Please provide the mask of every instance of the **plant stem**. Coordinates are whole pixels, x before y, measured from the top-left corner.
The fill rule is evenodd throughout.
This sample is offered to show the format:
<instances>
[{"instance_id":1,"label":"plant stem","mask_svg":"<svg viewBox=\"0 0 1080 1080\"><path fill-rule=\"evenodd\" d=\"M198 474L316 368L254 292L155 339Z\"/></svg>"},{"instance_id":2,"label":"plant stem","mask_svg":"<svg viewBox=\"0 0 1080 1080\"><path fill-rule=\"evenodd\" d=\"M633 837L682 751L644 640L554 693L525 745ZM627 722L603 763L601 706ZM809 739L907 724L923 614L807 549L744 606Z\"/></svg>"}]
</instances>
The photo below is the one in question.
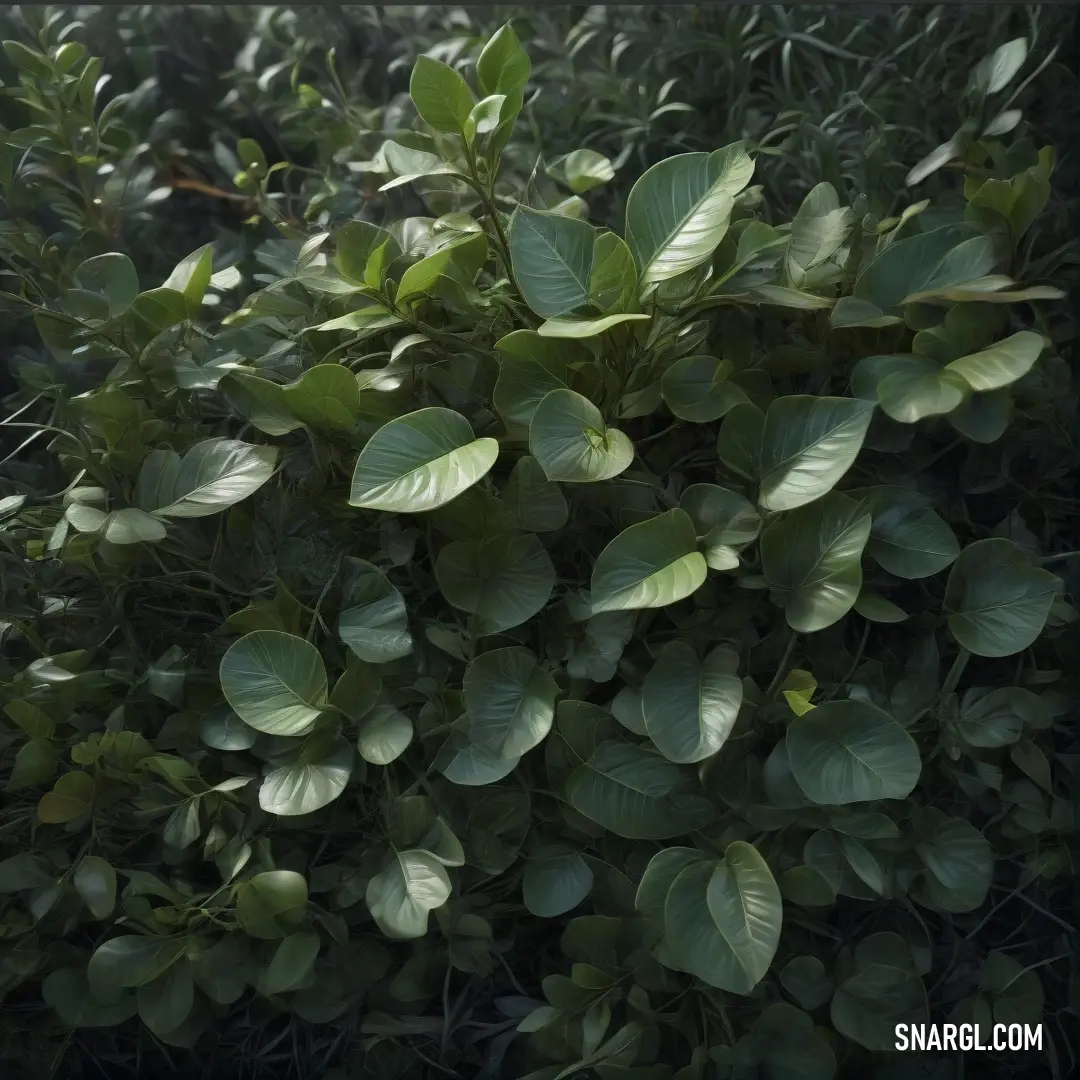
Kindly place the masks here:
<instances>
[{"instance_id":1,"label":"plant stem","mask_svg":"<svg viewBox=\"0 0 1080 1080\"><path fill-rule=\"evenodd\" d=\"M962 646L947 675L941 690L941 697L946 696L954 691L972 654Z\"/></svg>"},{"instance_id":2,"label":"plant stem","mask_svg":"<svg viewBox=\"0 0 1080 1080\"><path fill-rule=\"evenodd\" d=\"M771 697L781 684L787 672L789 663L799 636L796 632L792 632L779 665L766 691L766 697Z\"/></svg>"}]
</instances>

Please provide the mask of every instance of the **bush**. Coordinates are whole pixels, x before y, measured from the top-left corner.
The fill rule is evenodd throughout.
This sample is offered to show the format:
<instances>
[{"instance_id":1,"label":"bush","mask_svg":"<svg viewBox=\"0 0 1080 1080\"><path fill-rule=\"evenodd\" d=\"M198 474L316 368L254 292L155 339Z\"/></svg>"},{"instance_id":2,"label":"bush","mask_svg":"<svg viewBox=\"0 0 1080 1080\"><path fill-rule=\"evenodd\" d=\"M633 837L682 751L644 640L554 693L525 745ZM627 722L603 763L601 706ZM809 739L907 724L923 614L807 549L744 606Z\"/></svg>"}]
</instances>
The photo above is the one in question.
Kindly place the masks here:
<instances>
[{"instance_id":1,"label":"bush","mask_svg":"<svg viewBox=\"0 0 1080 1080\"><path fill-rule=\"evenodd\" d=\"M564 11L527 16L545 61L534 66L512 25L444 40L459 11L344 9L339 18L371 27L386 78L342 76L335 52L320 82L298 12L194 9L220 52L242 45L224 102L214 98L215 62L189 73L195 110L150 83L103 100L102 65L81 42L165 41L176 12L95 9L81 22L28 12L6 51L4 303L14 325L0 528L5 607L0 662L6 805L0 863L5 1060L21 1074L138 1075L171 1067L208 1076L768 1078L893 1077L896 1024L1042 1024L1042 1052L986 1055L985 1071L1068 1072L1075 1032L1071 775L1063 744L1076 696L1076 400L1069 303L1077 261L1051 150L1020 108L1038 34L1001 41L967 72L938 71L959 102L931 133L880 120L881 167L822 118L784 121L809 79L911 111L914 83L885 68L848 89L855 37L826 38L785 12L628 13L622 53L657 26L685 42L688 18L716 36L681 50L666 42L636 82L648 123L608 129L615 84L576 72L577 58L617 25L592 8L559 56ZM703 128L679 132L668 72L712 95L701 59L711 48L747 67L729 144L714 150ZM903 14L869 21L867 35L893 60L923 39ZM954 1052L899 1061L953 1077ZM559 126L552 105L585 93L592 105ZM408 56L408 100L397 89L393 50ZM778 82L755 65L771 48L781 57ZM184 197L214 213L178 223Z\"/></svg>"}]
</instances>

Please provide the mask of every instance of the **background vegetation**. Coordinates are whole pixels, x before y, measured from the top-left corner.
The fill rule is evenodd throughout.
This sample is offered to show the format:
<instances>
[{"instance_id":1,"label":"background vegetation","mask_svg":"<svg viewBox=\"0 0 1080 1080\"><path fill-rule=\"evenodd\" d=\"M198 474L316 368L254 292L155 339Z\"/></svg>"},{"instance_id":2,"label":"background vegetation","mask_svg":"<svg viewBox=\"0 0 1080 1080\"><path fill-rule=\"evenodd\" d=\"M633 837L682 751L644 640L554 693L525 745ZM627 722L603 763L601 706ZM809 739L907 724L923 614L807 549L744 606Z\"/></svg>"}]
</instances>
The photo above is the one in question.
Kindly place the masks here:
<instances>
[{"instance_id":1,"label":"background vegetation","mask_svg":"<svg viewBox=\"0 0 1080 1080\"><path fill-rule=\"evenodd\" d=\"M1080 266L1076 14L1070 6L804 7L157 7L7 8L0 16L0 302L4 314L0 467L0 1064L13 1076L577 1077L719 1080L1071 1075L1080 1019L1074 873L1078 418L1074 319ZM888 1054L894 1022L967 1019L1044 1024L1042 1054ZM678 210L691 187L708 213Z\"/></svg>"}]
</instances>

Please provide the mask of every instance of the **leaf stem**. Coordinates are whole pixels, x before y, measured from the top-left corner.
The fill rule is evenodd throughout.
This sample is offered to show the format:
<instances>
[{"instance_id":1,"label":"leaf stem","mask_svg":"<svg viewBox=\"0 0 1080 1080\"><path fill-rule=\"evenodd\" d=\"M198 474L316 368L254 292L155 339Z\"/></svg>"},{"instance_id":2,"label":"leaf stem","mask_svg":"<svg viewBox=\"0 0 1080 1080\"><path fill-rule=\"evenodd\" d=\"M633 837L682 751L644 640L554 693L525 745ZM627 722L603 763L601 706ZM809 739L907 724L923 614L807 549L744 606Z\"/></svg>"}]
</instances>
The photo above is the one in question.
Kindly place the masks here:
<instances>
[{"instance_id":1,"label":"leaf stem","mask_svg":"<svg viewBox=\"0 0 1080 1080\"><path fill-rule=\"evenodd\" d=\"M771 697L781 684L786 674L797 641L799 636L797 632L792 632L778 667L766 691L766 697Z\"/></svg>"},{"instance_id":2,"label":"leaf stem","mask_svg":"<svg viewBox=\"0 0 1080 1080\"><path fill-rule=\"evenodd\" d=\"M942 687L941 696L944 697L954 691L963 673L971 655L967 649L961 647L947 675Z\"/></svg>"}]
</instances>

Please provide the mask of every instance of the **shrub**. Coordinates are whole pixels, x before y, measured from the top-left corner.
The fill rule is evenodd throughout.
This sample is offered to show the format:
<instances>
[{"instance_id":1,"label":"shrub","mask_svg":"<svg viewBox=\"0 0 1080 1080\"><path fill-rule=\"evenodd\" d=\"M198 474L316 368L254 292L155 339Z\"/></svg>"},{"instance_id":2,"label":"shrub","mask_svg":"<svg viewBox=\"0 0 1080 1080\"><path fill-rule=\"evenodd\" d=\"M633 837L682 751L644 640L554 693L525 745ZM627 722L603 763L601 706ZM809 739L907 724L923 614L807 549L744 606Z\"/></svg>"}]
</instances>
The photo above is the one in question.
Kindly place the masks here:
<instances>
[{"instance_id":1,"label":"shrub","mask_svg":"<svg viewBox=\"0 0 1080 1080\"><path fill-rule=\"evenodd\" d=\"M1050 198L1055 154L1024 141L993 107L1026 59L1023 39L1002 45L972 70L965 132L910 178L951 162L963 176L962 199L910 202L887 218L814 177L789 222L767 200L770 158L743 143L663 157L625 193L620 229L593 226L588 201L616 175L609 157L585 147L523 173L508 166L532 71L529 56L507 23L482 46L469 79L430 54L417 57L408 89L419 122L379 141L352 171L376 181L381 211L333 224L330 186L313 181L302 228L281 178L293 170L247 135L236 142L233 184L245 212L278 228L254 250L208 243L156 278L108 242L159 199L128 98L94 105L100 67L75 41L5 46L35 124L8 134L5 303L30 317L42 344L20 350L2 524L5 787L3 992L33 1023L8 1030L9 1058L24 1066L59 1031L116 1071L152 1045L207 1054L217 1069L339 1066L342 1076L705 1077L885 1076L896 1024L937 1020L1040 1024L1059 1062L1068 1057L1070 775L1056 752L1075 697L1075 612L1062 576L1074 554L1075 391L1060 325L1062 248L1036 255L1037 223ZM54 251L39 215L45 195L78 241Z\"/></svg>"}]
</instances>

